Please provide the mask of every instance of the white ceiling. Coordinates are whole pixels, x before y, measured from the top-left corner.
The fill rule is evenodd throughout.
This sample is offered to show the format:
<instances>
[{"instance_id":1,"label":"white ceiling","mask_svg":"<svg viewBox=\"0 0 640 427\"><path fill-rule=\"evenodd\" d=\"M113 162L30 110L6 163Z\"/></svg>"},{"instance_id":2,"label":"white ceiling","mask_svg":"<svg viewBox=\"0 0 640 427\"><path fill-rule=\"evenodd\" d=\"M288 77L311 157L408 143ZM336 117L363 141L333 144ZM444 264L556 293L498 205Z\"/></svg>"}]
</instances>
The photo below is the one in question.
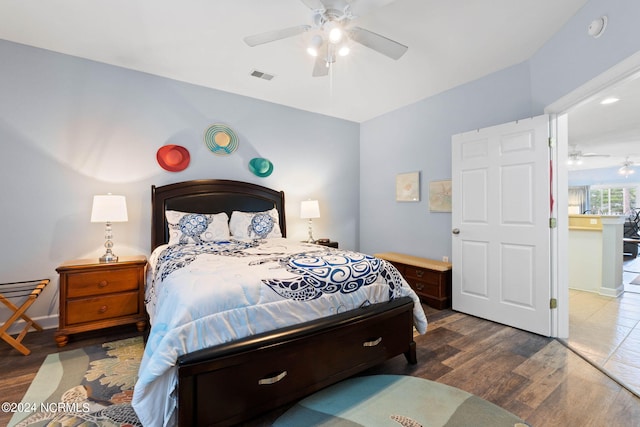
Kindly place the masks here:
<instances>
[{"instance_id":1,"label":"white ceiling","mask_svg":"<svg viewBox=\"0 0 640 427\"><path fill-rule=\"evenodd\" d=\"M243 36L311 23L311 11L302 0L52 0L43 1L0 0L0 38L11 41L251 97L326 115L361 122L489 74L528 59L585 4L588 0L394 0L350 0L364 12L354 24L409 46L407 53L396 61L360 45L354 45L348 58L338 58L329 77L311 77L314 60L304 52L310 33L251 48L243 42ZM613 149L613 140L602 136L605 126L617 122L606 113L589 113L585 105L570 115L571 140L583 151L601 150L595 142L605 142ZM250 77L253 69L275 75L271 81ZM626 142L639 140L625 128L618 131ZM623 109L629 103L619 102L611 108Z\"/></svg>"},{"instance_id":2,"label":"white ceiling","mask_svg":"<svg viewBox=\"0 0 640 427\"><path fill-rule=\"evenodd\" d=\"M569 153L573 150L603 155L608 155L608 157L591 157L583 158L583 164L570 166L568 170L594 169L621 165L627 158L635 164L640 164L640 73L604 90L584 103L569 110ZM616 98L620 101L607 105L601 105L601 101L608 98Z\"/></svg>"},{"instance_id":3,"label":"white ceiling","mask_svg":"<svg viewBox=\"0 0 640 427\"><path fill-rule=\"evenodd\" d=\"M354 46L349 57L338 59L330 77L311 77L314 60L305 51L308 34L251 48L243 42L243 37L261 32L311 23L311 10L300 0L52 0L42 1L0 0L0 38L20 43L269 101L301 109L360 122L526 60L550 38L588 0L490 0L357 0L361 9L371 9L356 21L357 25L409 46L408 52L396 62L361 45ZM268 81L249 76L253 68L275 75L274 80Z\"/></svg>"}]
</instances>

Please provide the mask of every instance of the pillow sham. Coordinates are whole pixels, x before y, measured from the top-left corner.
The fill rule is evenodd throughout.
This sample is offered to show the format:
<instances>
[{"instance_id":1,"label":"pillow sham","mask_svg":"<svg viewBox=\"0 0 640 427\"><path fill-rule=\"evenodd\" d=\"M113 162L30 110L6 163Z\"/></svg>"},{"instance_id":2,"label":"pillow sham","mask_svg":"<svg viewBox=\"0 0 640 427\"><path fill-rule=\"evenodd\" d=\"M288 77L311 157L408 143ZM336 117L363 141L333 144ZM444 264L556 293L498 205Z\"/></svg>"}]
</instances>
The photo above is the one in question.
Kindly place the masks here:
<instances>
[{"instance_id":1,"label":"pillow sham","mask_svg":"<svg viewBox=\"0 0 640 427\"><path fill-rule=\"evenodd\" d=\"M258 212L248 212L232 211L231 218L229 224L230 231L232 236L238 238L257 238L261 239L268 238L278 238L283 236L279 224L279 217L277 209L274 208L268 211Z\"/></svg>"},{"instance_id":2,"label":"pillow sham","mask_svg":"<svg viewBox=\"0 0 640 427\"><path fill-rule=\"evenodd\" d=\"M227 213L210 214L192 213L168 210L165 213L169 229L169 245L192 243L201 243L219 240L227 240L230 236L228 222L228 217Z\"/></svg>"}]
</instances>

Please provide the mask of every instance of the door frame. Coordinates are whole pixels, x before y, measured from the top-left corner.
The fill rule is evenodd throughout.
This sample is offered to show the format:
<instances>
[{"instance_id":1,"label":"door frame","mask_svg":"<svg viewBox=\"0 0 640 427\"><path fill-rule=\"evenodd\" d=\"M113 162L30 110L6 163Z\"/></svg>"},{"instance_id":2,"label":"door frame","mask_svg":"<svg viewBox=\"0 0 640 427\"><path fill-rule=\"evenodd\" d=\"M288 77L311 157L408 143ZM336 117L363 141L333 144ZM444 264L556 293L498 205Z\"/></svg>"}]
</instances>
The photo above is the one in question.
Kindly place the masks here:
<instances>
[{"instance_id":1,"label":"door frame","mask_svg":"<svg viewBox=\"0 0 640 427\"><path fill-rule=\"evenodd\" d=\"M558 310L552 310L557 319L552 319L552 336L563 338L569 338L568 257L568 215L560 214L568 211L568 169L566 165L568 153L568 117L571 109L596 97L602 90L630 79L640 72L640 51L639 51L547 106L543 111L551 117L550 134L556 141L554 174L553 179L553 189L556 195L555 208L557 223L557 239L552 242L552 267L551 296L558 299Z\"/></svg>"}]
</instances>

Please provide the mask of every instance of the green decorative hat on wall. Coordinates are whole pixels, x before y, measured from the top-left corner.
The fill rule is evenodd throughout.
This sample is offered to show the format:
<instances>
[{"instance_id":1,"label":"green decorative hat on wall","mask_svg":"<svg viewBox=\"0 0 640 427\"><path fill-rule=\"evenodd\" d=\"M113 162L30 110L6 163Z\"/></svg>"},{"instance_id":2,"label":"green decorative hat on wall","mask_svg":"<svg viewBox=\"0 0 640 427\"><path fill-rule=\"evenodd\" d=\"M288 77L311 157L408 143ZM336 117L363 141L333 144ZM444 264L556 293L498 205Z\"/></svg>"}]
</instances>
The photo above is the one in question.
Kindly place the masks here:
<instances>
[{"instance_id":1,"label":"green decorative hat on wall","mask_svg":"<svg viewBox=\"0 0 640 427\"><path fill-rule=\"evenodd\" d=\"M252 158L249 163L249 168L252 173L259 177L266 177L270 175L273 171L274 167L272 163L268 159L264 158Z\"/></svg>"}]
</instances>

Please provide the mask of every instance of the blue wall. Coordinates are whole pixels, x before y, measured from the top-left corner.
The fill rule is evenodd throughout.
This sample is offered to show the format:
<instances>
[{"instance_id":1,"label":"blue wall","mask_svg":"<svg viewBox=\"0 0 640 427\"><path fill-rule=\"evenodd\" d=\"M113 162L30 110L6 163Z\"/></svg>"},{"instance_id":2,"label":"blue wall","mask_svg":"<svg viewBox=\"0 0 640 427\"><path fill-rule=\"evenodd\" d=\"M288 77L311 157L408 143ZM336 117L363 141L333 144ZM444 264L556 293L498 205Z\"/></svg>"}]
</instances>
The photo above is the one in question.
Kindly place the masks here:
<instances>
[{"instance_id":1,"label":"blue wall","mask_svg":"<svg viewBox=\"0 0 640 427\"><path fill-rule=\"evenodd\" d=\"M344 248L356 249L358 228L359 160L359 127L356 123L305 112L291 108L0 40L0 142L3 164L0 170L1 229L0 254L0 282L50 277L52 283L29 311L36 317L57 316L57 266L66 259L96 258L104 252L104 224L89 223L92 195L110 193L126 195L130 222L113 224L116 255L150 254L150 189L152 184L159 185L191 179L215 178L247 181L286 191L288 237L303 239L307 237L307 222L299 218L300 201L312 198L320 201L321 218L314 220L314 236L337 239ZM226 123L239 135L239 148L233 155L222 157L209 152L203 141L203 133L212 123ZM185 171L175 173L165 171L156 163L156 150L166 144L181 144L191 152L191 163ZM267 178L258 178L247 169L248 160L257 156L266 157L276 165L273 174ZM49 326L57 326L55 317Z\"/></svg>"},{"instance_id":2,"label":"blue wall","mask_svg":"<svg viewBox=\"0 0 640 427\"><path fill-rule=\"evenodd\" d=\"M545 107L589 81L640 50L640 3L636 0L591 0L536 53L529 61L531 69L532 108L535 113L542 112ZM608 25L603 35L596 39L588 36L587 29L590 22L603 15L608 16Z\"/></svg>"},{"instance_id":3,"label":"blue wall","mask_svg":"<svg viewBox=\"0 0 640 427\"><path fill-rule=\"evenodd\" d=\"M570 171L568 175L568 182L569 186L597 185L614 184L622 184L626 185L636 183L640 181L640 168L635 167L636 171L633 175L626 178L618 173L619 166L617 167Z\"/></svg>"},{"instance_id":4,"label":"blue wall","mask_svg":"<svg viewBox=\"0 0 640 427\"><path fill-rule=\"evenodd\" d=\"M526 117L530 114L529 70L527 64L520 64L467 84L361 124L360 180L361 184L360 202L361 216L360 250L369 253L392 251L438 259L451 254L451 213L430 213L428 205L428 185L430 181L451 179L451 135L461 132ZM397 173L421 171L421 200L415 203L395 201L395 178Z\"/></svg>"},{"instance_id":5,"label":"blue wall","mask_svg":"<svg viewBox=\"0 0 640 427\"><path fill-rule=\"evenodd\" d=\"M591 0L528 61L368 121L361 125L360 182L360 249L365 252L395 251L438 259L444 256L451 256L451 215L447 213L429 213L427 184L432 180L451 179L451 136L457 133L494 125L526 117L543 114L544 108L628 57L640 50L640 2L633 0ZM422 198L419 203L395 203L395 174L412 171L421 171ZM587 29L590 21L607 14L609 22L606 32L597 40L587 35Z\"/></svg>"}]
</instances>

